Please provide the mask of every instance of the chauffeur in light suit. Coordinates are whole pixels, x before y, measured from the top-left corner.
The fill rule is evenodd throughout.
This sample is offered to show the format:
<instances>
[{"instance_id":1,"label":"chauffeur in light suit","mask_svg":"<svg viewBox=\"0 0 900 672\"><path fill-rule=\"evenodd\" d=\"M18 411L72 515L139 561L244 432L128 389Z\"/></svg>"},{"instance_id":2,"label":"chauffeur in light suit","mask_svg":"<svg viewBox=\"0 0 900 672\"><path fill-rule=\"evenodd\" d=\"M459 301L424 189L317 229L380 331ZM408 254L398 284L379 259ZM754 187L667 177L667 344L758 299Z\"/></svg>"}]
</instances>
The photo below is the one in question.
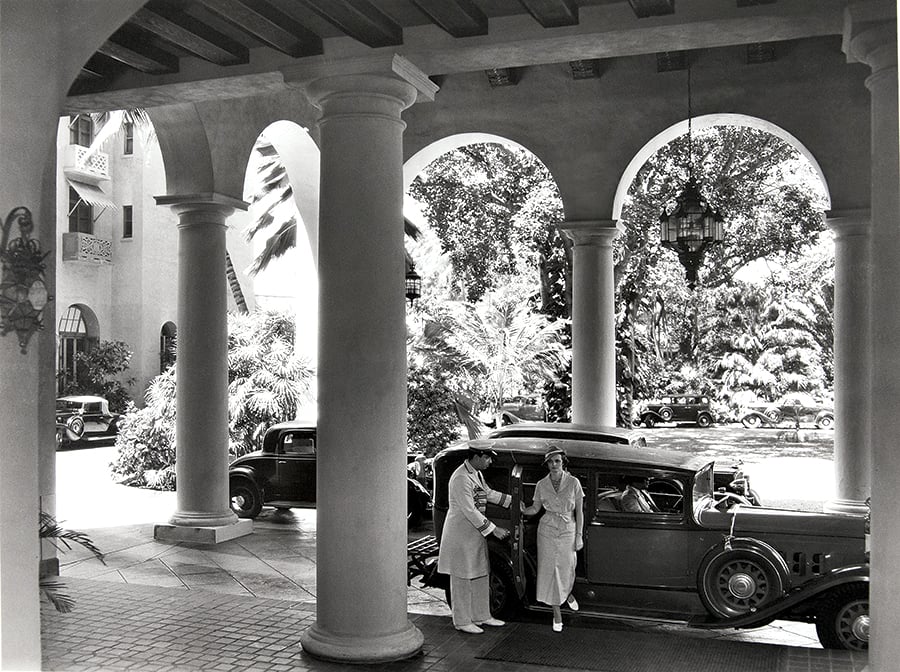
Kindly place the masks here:
<instances>
[{"instance_id":1,"label":"chauffeur in light suit","mask_svg":"<svg viewBox=\"0 0 900 672\"><path fill-rule=\"evenodd\" d=\"M485 515L487 502L508 508L512 500L509 495L491 489L485 482L481 471L488 467L497 453L490 449L489 444L470 445L468 459L454 471L449 481L449 505L441 536L438 571L450 575L450 580L453 624L458 630L472 634L483 633L482 625L503 626L504 622L491 616L489 602L489 564L486 538L492 534L500 540L509 537L509 531L490 522Z\"/></svg>"}]
</instances>

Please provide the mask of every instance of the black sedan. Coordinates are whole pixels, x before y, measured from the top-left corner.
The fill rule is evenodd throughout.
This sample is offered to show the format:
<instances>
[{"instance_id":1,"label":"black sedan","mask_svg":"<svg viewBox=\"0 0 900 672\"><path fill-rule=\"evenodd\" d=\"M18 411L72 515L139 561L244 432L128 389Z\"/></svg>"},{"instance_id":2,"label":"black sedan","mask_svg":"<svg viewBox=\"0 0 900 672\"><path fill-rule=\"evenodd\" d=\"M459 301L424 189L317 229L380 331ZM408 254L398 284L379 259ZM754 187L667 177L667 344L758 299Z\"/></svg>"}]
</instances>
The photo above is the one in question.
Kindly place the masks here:
<instances>
[{"instance_id":1,"label":"black sedan","mask_svg":"<svg viewBox=\"0 0 900 672\"><path fill-rule=\"evenodd\" d=\"M264 435L262 450L250 453L234 460L229 467L229 480L231 508L240 518L256 518L264 505L279 508L314 508L316 504L316 427L312 424L293 422L274 424ZM407 478L408 522L410 526L418 526L431 508L431 495L420 482L413 478Z\"/></svg>"}]
</instances>

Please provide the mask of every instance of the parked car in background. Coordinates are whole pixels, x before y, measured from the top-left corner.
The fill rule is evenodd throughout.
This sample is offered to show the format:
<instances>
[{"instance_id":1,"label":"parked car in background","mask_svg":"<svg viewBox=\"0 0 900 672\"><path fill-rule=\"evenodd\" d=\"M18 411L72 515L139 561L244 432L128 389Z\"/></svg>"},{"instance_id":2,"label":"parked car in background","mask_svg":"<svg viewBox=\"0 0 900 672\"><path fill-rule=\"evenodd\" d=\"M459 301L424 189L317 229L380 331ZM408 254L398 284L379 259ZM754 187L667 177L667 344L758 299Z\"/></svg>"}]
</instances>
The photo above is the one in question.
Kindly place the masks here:
<instances>
[{"instance_id":1,"label":"parked car in background","mask_svg":"<svg viewBox=\"0 0 900 672\"><path fill-rule=\"evenodd\" d=\"M658 401L648 403L639 416L639 422L650 428L661 422L685 422L694 423L701 427L707 427L714 423L714 417L709 396L696 393L686 393L681 395L663 396Z\"/></svg>"},{"instance_id":2,"label":"parked car in background","mask_svg":"<svg viewBox=\"0 0 900 672\"><path fill-rule=\"evenodd\" d=\"M756 404L746 407L741 413L740 421L745 427L752 428L763 426L776 426L785 421L798 426L801 422L812 423L818 428L823 429L833 428L834 422L834 411L833 404L818 400L805 393L791 393L785 395L773 402Z\"/></svg>"},{"instance_id":3,"label":"parked car in background","mask_svg":"<svg viewBox=\"0 0 900 672\"><path fill-rule=\"evenodd\" d=\"M547 421L547 410L543 401L535 397L530 397L518 396L506 400L501 404L500 412L510 414L523 421Z\"/></svg>"},{"instance_id":4,"label":"parked car in background","mask_svg":"<svg viewBox=\"0 0 900 672\"><path fill-rule=\"evenodd\" d=\"M866 516L802 512L747 506L735 500L715 497L714 463L704 456L596 441L557 439L553 443L567 452L569 472L580 480L585 493L584 547L579 553L573 594L580 604L579 618L619 618L681 623L703 629L754 628L777 619L813 623L824 648L867 650L869 637L869 567L866 549ZM541 462L548 444L545 438L513 437L462 443L440 452L435 459L435 537L439 540L447 511L450 474L467 458L469 445L489 446L498 455L483 473L489 486L513 496L509 509L488 504L487 517L514 532L508 540L488 539L492 614L501 618L514 618L522 609L546 610L535 598L537 517L522 519L519 503L531 503L536 482L548 472ZM625 512L619 504L624 480L648 478L657 512ZM432 572L423 577L425 585L448 586L447 576ZM428 570L429 566L420 556L413 559Z\"/></svg>"},{"instance_id":5,"label":"parked car in background","mask_svg":"<svg viewBox=\"0 0 900 672\"><path fill-rule=\"evenodd\" d=\"M103 397L87 395L75 395L56 398L56 436L58 448L70 447L75 444L110 445L115 442L120 414L110 412L107 400Z\"/></svg>"},{"instance_id":6,"label":"parked car in background","mask_svg":"<svg viewBox=\"0 0 900 672\"><path fill-rule=\"evenodd\" d=\"M237 458L229 465L229 484L231 508L240 518L256 518L264 505L279 508L314 508L316 504L316 458L317 438L316 427L312 424L293 421L275 424L264 435L262 449ZM431 495L417 479L407 476L407 517L409 526L417 526L431 509Z\"/></svg>"}]
</instances>

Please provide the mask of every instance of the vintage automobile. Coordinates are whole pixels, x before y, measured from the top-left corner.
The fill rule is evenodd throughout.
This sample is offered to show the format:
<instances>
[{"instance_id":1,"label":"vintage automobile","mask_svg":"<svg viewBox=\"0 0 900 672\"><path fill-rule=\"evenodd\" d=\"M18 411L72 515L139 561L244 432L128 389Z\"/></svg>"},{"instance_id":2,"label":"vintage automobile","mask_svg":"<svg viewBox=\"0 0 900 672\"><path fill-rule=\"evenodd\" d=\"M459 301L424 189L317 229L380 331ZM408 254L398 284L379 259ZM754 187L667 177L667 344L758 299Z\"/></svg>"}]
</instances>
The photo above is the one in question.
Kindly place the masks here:
<instances>
[{"instance_id":1,"label":"vintage automobile","mask_svg":"<svg viewBox=\"0 0 900 672\"><path fill-rule=\"evenodd\" d=\"M745 505L734 499L714 497L714 465L707 457L593 441L559 439L552 442L567 451L570 472L581 480L585 493L584 549L578 553L574 593L581 607L579 616L680 622L699 629L756 628L777 619L814 623L823 647L867 650L869 634L869 574L865 516L802 512ZM510 509L489 505L487 514L493 521L514 531L506 542L489 537L491 612L502 618L514 618L521 609L544 611L549 608L535 601L536 531L538 519L522 518L518 502L531 503L536 482L548 472L542 463L548 440L522 437L475 441L489 446L499 455L484 473L490 486L513 495ZM435 537L439 540L447 511L449 476L467 456L467 442L443 450L435 459ZM623 476L647 476L658 513L629 513L618 507ZM448 587L449 581L419 556L418 561L425 585Z\"/></svg>"},{"instance_id":2,"label":"vintage automobile","mask_svg":"<svg viewBox=\"0 0 900 672\"><path fill-rule=\"evenodd\" d=\"M491 439L511 437L525 437L551 439L574 439L626 445L639 448L647 446L646 437L638 431L619 427L569 423L535 423L514 424L490 431L484 438ZM740 503L758 506L761 502L758 493L750 487L750 480L743 470L741 461L727 465L717 464L714 470L714 480L715 496L720 499L727 498Z\"/></svg>"},{"instance_id":3,"label":"vintage automobile","mask_svg":"<svg viewBox=\"0 0 900 672\"><path fill-rule=\"evenodd\" d=\"M707 427L713 424L715 418L711 409L709 396L695 393L686 393L684 394L661 397L658 402L648 403L639 416L639 422L650 428L661 422L684 422L695 423L701 427Z\"/></svg>"},{"instance_id":4,"label":"vintage automobile","mask_svg":"<svg viewBox=\"0 0 900 672\"><path fill-rule=\"evenodd\" d=\"M525 397L519 396L505 400L500 407L500 412L506 412L521 420L528 421L545 421L547 418L547 412L546 407L540 399L533 397Z\"/></svg>"},{"instance_id":5,"label":"vintage automobile","mask_svg":"<svg viewBox=\"0 0 900 672\"><path fill-rule=\"evenodd\" d=\"M817 428L824 429L832 428L834 424L834 412L833 405L816 400L810 395L803 393L792 393L783 396L774 402L755 405L744 409L741 414L740 421L746 428L754 428L764 426L776 426L786 421L798 426L800 422L812 422Z\"/></svg>"},{"instance_id":6,"label":"vintage automobile","mask_svg":"<svg viewBox=\"0 0 900 672\"><path fill-rule=\"evenodd\" d=\"M121 415L110 412L108 402L105 398L97 396L79 395L56 398L56 438L58 447L63 448L76 444L114 444L118 431L118 422Z\"/></svg>"},{"instance_id":7,"label":"vintage automobile","mask_svg":"<svg viewBox=\"0 0 900 672\"><path fill-rule=\"evenodd\" d=\"M230 507L240 518L256 518L264 505L279 508L314 508L316 504L316 428L314 424L293 421L274 424L264 435L262 449L237 458L229 466ZM410 526L418 526L431 509L431 495L419 481L407 476L407 519Z\"/></svg>"}]
</instances>

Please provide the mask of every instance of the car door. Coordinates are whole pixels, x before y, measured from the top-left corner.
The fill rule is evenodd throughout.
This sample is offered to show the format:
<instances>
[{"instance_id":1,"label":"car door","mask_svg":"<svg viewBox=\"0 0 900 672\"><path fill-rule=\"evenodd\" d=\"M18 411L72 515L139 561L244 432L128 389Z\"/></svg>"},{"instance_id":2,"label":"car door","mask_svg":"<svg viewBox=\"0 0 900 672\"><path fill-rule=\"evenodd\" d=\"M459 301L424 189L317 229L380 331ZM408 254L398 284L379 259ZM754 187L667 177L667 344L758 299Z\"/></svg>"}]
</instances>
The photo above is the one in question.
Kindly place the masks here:
<instances>
[{"instance_id":1,"label":"car door","mask_svg":"<svg viewBox=\"0 0 900 672\"><path fill-rule=\"evenodd\" d=\"M272 486L273 498L285 501L290 501L314 506L316 499L316 443L314 431L298 429L296 430L285 430L279 437L276 449L276 463L275 476Z\"/></svg>"},{"instance_id":2,"label":"car door","mask_svg":"<svg viewBox=\"0 0 900 672\"><path fill-rule=\"evenodd\" d=\"M648 471L634 470L636 475L645 475L651 478L650 491L653 499L665 510L655 513L635 513L623 511L619 502L622 494L621 481L623 474L610 471L595 472L593 476L593 491L587 500L594 509L587 512L585 523L584 571L586 579L593 584L601 584L678 590L692 587L696 579L690 565L690 532L686 483L677 475ZM654 488L667 493L652 495Z\"/></svg>"}]
</instances>

